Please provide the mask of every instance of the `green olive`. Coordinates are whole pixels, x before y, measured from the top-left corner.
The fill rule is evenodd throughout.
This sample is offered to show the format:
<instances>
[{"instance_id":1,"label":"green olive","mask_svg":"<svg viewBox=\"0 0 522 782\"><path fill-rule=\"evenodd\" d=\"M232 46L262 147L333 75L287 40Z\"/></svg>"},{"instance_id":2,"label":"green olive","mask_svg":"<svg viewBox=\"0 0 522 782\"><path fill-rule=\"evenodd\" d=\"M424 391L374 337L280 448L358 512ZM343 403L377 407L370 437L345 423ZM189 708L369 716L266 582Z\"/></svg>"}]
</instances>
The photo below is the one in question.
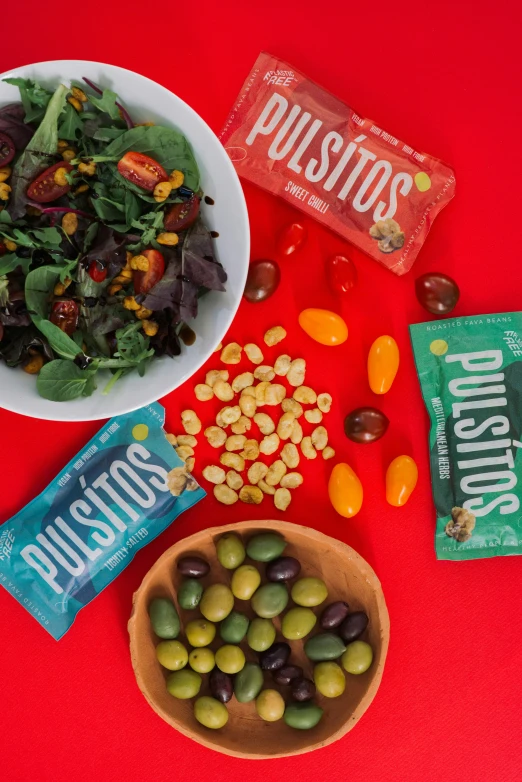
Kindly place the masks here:
<instances>
[{"instance_id":1,"label":"green olive","mask_svg":"<svg viewBox=\"0 0 522 782\"><path fill-rule=\"evenodd\" d=\"M343 694L346 684L345 676L340 666L336 663L328 661L329 662L321 662L316 665L314 669L314 682L319 693L328 698L334 698Z\"/></svg>"},{"instance_id":2,"label":"green olive","mask_svg":"<svg viewBox=\"0 0 522 782\"><path fill-rule=\"evenodd\" d=\"M194 714L197 721L204 726L211 729L219 729L225 726L228 720L228 711L224 705L214 698L207 696L202 696L195 701L194 708Z\"/></svg>"},{"instance_id":3,"label":"green olive","mask_svg":"<svg viewBox=\"0 0 522 782\"><path fill-rule=\"evenodd\" d=\"M301 730L307 730L316 726L319 722L323 713L323 709L309 701L303 702L290 703L287 707L284 714L284 720L287 725L293 728Z\"/></svg>"},{"instance_id":4,"label":"green olive","mask_svg":"<svg viewBox=\"0 0 522 782\"><path fill-rule=\"evenodd\" d=\"M237 611L232 611L220 625L219 633L222 640L230 644L238 644L243 640L247 632L249 624L249 620L247 616Z\"/></svg>"},{"instance_id":5,"label":"green olive","mask_svg":"<svg viewBox=\"0 0 522 782\"><path fill-rule=\"evenodd\" d=\"M368 670L372 663L373 659L373 652L372 648L368 643L357 640L348 645L341 659L342 666L349 673L358 675L363 673Z\"/></svg>"},{"instance_id":6,"label":"green olive","mask_svg":"<svg viewBox=\"0 0 522 782\"><path fill-rule=\"evenodd\" d=\"M176 671L184 668L188 660L188 653L183 644L176 640L166 640L159 643L156 648L156 655L158 660L163 667L172 671Z\"/></svg>"},{"instance_id":7,"label":"green olive","mask_svg":"<svg viewBox=\"0 0 522 782\"><path fill-rule=\"evenodd\" d=\"M203 586L199 580L194 578L189 578L182 583L178 591L177 596L179 607L185 610L192 610L196 608L200 602L203 591Z\"/></svg>"},{"instance_id":8,"label":"green olive","mask_svg":"<svg viewBox=\"0 0 522 782\"><path fill-rule=\"evenodd\" d=\"M218 622L224 620L232 610L234 605L234 597L229 587L223 584L213 584L205 589L199 606L202 615L211 622Z\"/></svg>"},{"instance_id":9,"label":"green olive","mask_svg":"<svg viewBox=\"0 0 522 782\"><path fill-rule=\"evenodd\" d=\"M281 555L286 546L286 542L278 533L262 533L255 536L250 539L247 544L247 553L250 558L257 561L266 562L272 561Z\"/></svg>"},{"instance_id":10,"label":"green olive","mask_svg":"<svg viewBox=\"0 0 522 782\"><path fill-rule=\"evenodd\" d=\"M247 642L251 649L257 652L263 652L270 648L274 642L276 635L276 630L271 619L256 617L250 623L247 634Z\"/></svg>"},{"instance_id":11,"label":"green olive","mask_svg":"<svg viewBox=\"0 0 522 782\"><path fill-rule=\"evenodd\" d=\"M246 556L246 552L243 544L240 538L235 533L227 533L220 538L216 545L218 559L221 565L228 569L234 569L240 566L243 562Z\"/></svg>"},{"instance_id":12,"label":"green olive","mask_svg":"<svg viewBox=\"0 0 522 782\"><path fill-rule=\"evenodd\" d=\"M281 628L282 635L289 640L298 640L308 635L316 624L317 618L310 608L298 607L289 610L283 618Z\"/></svg>"},{"instance_id":13,"label":"green olive","mask_svg":"<svg viewBox=\"0 0 522 782\"><path fill-rule=\"evenodd\" d=\"M244 600L250 600L261 583L261 576L257 568L252 565L241 565L234 573L231 580L231 589L233 594L237 599Z\"/></svg>"},{"instance_id":14,"label":"green olive","mask_svg":"<svg viewBox=\"0 0 522 782\"><path fill-rule=\"evenodd\" d=\"M202 682L202 677L194 671L189 669L185 669L173 673L168 676L166 684L168 692L174 697L181 699L189 699L195 697L199 692Z\"/></svg>"},{"instance_id":15,"label":"green olive","mask_svg":"<svg viewBox=\"0 0 522 782\"><path fill-rule=\"evenodd\" d=\"M264 678L262 668L257 664L247 662L241 671L235 676L234 685L234 694L239 703L246 703L255 699L262 689Z\"/></svg>"},{"instance_id":16,"label":"green olive","mask_svg":"<svg viewBox=\"0 0 522 782\"><path fill-rule=\"evenodd\" d=\"M214 652L208 648L196 648L191 650L188 659L189 664L192 669L201 674L208 673L215 667L215 659Z\"/></svg>"},{"instance_id":17,"label":"green olive","mask_svg":"<svg viewBox=\"0 0 522 782\"><path fill-rule=\"evenodd\" d=\"M278 691L272 689L268 689L262 691L258 696L255 703L258 715L264 720L268 722L274 722L282 718L285 710L285 703L282 697Z\"/></svg>"},{"instance_id":18,"label":"green olive","mask_svg":"<svg viewBox=\"0 0 522 782\"><path fill-rule=\"evenodd\" d=\"M296 581L292 588L291 593L292 598L295 603L301 606L312 607L319 605L327 598L328 594L327 588L325 584L321 579L313 577L305 577Z\"/></svg>"},{"instance_id":19,"label":"green olive","mask_svg":"<svg viewBox=\"0 0 522 782\"><path fill-rule=\"evenodd\" d=\"M202 619L190 621L185 628L185 633L189 644L194 647L204 647L209 645L213 640L216 634L216 628L213 623Z\"/></svg>"},{"instance_id":20,"label":"green olive","mask_svg":"<svg viewBox=\"0 0 522 782\"><path fill-rule=\"evenodd\" d=\"M267 583L259 588L252 597L251 605L255 613L262 618L272 618L279 615L286 607L289 597L287 589L285 585L281 583Z\"/></svg>"},{"instance_id":21,"label":"green olive","mask_svg":"<svg viewBox=\"0 0 522 782\"><path fill-rule=\"evenodd\" d=\"M166 639L173 639L178 636L180 629L180 622L178 614L172 602L166 598L156 598L150 603L149 610L149 614L152 626L154 631L158 637Z\"/></svg>"},{"instance_id":22,"label":"green olive","mask_svg":"<svg viewBox=\"0 0 522 782\"><path fill-rule=\"evenodd\" d=\"M240 647L230 644L226 644L218 649L215 654L215 658L216 666L223 672L229 674L235 674L242 670L245 664L245 657L244 653Z\"/></svg>"}]
</instances>

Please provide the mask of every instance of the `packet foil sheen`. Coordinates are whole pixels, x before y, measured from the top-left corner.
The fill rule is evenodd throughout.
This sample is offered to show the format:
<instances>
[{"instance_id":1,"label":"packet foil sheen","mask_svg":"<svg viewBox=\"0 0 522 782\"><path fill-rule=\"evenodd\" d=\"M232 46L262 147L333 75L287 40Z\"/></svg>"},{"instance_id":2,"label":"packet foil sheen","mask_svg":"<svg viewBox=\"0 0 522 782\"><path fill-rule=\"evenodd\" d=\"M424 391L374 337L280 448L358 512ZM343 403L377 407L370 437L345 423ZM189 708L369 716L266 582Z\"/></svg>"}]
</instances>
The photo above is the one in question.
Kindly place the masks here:
<instances>
[{"instance_id":1,"label":"packet foil sheen","mask_svg":"<svg viewBox=\"0 0 522 782\"><path fill-rule=\"evenodd\" d=\"M248 76L220 134L220 138L239 175L287 201L330 228L398 275L406 273L414 262L435 217L455 194L455 177L452 169L436 158L417 151L370 120L362 118L350 107L288 64L267 53L261 53Z\"/></svg>"},{"instance_id":2,"label":"packet foil sheen","mask_svg":"<svg viewBox=\"0 0 522 782\"><path fill-rule=\"evenodd\" d=\"M78 612L101 592L134 558L135 553L165 530L179 514L206 496L167 440L163 429L164 407L155 403L127 415L111 419L49 485L46 489L21 511L0 527L0 584L26 608L57 641L72 625Z\"/></svg>"},{"instance_id":3,"label":"packet foil sheen","mask_svg":"<svg viewBox=\"0 0 522 782\"><path fill-rule=\"evenodd\" d=\"M504 555L522 554L522 513L520 509L522 494L522 324L522 312L451 319L409 326L424 400L431 418L430 443L431 475L437 518L435 542L437 558L447 560L463 560Z\"/></svg>"}]
</instances>

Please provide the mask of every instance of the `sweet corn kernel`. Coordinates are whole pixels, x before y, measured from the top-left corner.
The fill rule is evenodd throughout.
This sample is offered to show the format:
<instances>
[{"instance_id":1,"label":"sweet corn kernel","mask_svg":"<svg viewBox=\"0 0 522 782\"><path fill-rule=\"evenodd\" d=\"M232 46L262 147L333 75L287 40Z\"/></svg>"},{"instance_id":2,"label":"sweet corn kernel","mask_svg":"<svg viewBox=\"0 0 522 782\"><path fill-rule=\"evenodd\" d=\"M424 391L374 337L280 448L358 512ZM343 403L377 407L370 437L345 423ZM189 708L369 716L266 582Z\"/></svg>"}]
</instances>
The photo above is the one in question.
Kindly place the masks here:
<instances>
[{"instance_id":1,"label":"sweet corn kernel","mask_svg":"<svg viewBox=\"0 0 522 782\"><path fill-rule=\"evenodd\" d=\"M72 236L76 231L78 227L78 220L77 216L74 212L70 212L65 214L62 219L62 227L67 235Z\"/></svg>"},{"instance_id":2,"label":"sweet corn kernel","mask_svg":"<svg viewBox=\"0 0 522 782\"><path fill-rule=\"evenodd\" d=\"M6 201L9 199L9 195L11 191L11 187L4 182L3 182L1 183L0 184L0 200Z\"/></svg>"},{"instance_id":3,"label":"sweet corn kernel","mask_svg":"<svg viewBox=\"0 0 522 782\"><path fill-rule=\"evenodd\" d=\"M118 284L113 284L109 286L108 291L109 295L114 295L120 291L121 289L122 291L122 285Z\"/></svg>"},{"instance_id":4,"label":"sweet corn kernel","mask_svg":"<svg viewBox=\"0 0 522 782\"><path fill-rule=\"evenodd\" d=\"M78 195L88 191L90 186L86 184L82 184L75 189L74 194L74 195Z\"/></svg>"},{"instance_id":5,"label":"sweet corn kernel","mask_svg":"<svg viewBox=\"0 0 522 782\"><path fill-rule=\"evenodd\" d=\"M58 186L63 187L68 185L67 176L67 169L64 167L59 167L54 173L54 181Z\"/></svg>"},{"instance_id":6,"label":"sweet corn kernel","mask_svg":"<svg viewBox=\"0 0 522 782\"><path fill-rule=\"evenodd\" d=\"M0 183L4 182L8 179L12 172L12 170L9 166L5 166L0 168Z\"/></svg>"},{"instance_id":7,"label":"sweet corn kernel","mask_svg":"<svg viewBox=\"0 0 522 782\"><path fill-rule=\"evenodd\" d=\"M149 268L149 262L146 256L142 255L137 255L132 258L130 262L131 269L140 271L147 272Z\"/></svg>"},{"instance_id":8,"label":"sweet corn kernel","mask_svg":"<svg viewBox=\"0 0 522 782\"><path fill-rule=\"evenodd\" d=\"M161 202L165 200L170 194L173 188L171 182L160 182L155 186L154 191L154 197L157 202Z\"/></svg>"},{"instance_id":9,"label":"sweet corn kernel","mask_svg":"<svg viewBox=\"0 0 522 782\"><path fill-rule=\"evenodd\" d=\"M150 318L150 317L153 313L153 311L143 306L141 306L139 310L135 311L135 313L136 317L140 320L145 320Z\"/></svg>"},{"instance_id":10,"label":"sweet corn kernel","mask_svg":"<svg viewBox=\"0 0 522 782\"><path fill-rule=\"evenodd\" d=\"M169 177L169 181L173 189L177 189L183 184L184 180L184 173L178 170L173 170Z\"/></svg>"},{"instance_id":11,"label":"sweet corn kernel","mask_svg":"<svg viewBox=\"0 0 522 782\"><path fill-rule=\"evenodd\" d=\"M83 107L81 101L77 98L73 96L71 96L67 98L67 102L78 112L82 112L83 111Z\"/></svg>"},{"instance_id":12,"label":"sweet corn kernel","mask_svg":"<svg viewBox=\"0 0 522 782\"><path fill-rule=\"evenodd\" d=\"M142 306L140 304L136 302L134 296L128 296L124 298L123 304L124 308L133 311L139 310Z\"/></svg>"},{"instance_id":13,"label":"sweet corn kernel","mask_svg":"<svg viewBox=\"0 0 522 782\"><path fill-rule=\"evenodd\" d=\"M86 163L81 162L78 166L78 172L86 176L94 176L96 172L96 163L92 162Z\"/></svg>"},{"instance_id":14,"label":"sweet corn kernel","mask_svg":"<svg viewBox=\"0 0 522 782\"><path fill-rule=\"evenodd\" d=\"M157 333L159 328L159 324L154 321L150 320L143 320L142 323L145 334L150 337L155 336Z\"/></svg>"},{"instance_id":15,"label":"sweet corn kernel","mask_svg":"<svg viewBox=\"0 0 522 782\"><path fill-rule=\"evenodd\" d=\"M123 268L118 275L127 280L131 279L133 275L132 270L129 268Z\"/></svg>"},{"instance_id":16,"label":"sweet corn kernel","mask_svg":"<svg viewBox=\"0 0 522 782\"><path fill-rule=\"evenodd\" d=\"M136 122L135 127L146 126L153 126L156 124L154 123L149 121L147 122L137 123Z\"/></svg>"},{"instance_id":17,"label":"sweet corn kernel","mask_svg":"<svg viewBox=\"0 0 522 782\"><path fill-rule=\"evenodd\" d=\"M7 239L4 239L3 242L6 248L9 252L15 252L17 248L17 244L11 240Z\"/></svg>"},{"instance_id":18,"label":"sweet corn kernel","mask_svg":"<svg viewBox=\"0 0 522 782\"><path fill-rule=\"evenodd\" d=\"M177 234L173 232L164 232L159 234L156 238L157 242L162 245L174 246L178 244L179 238Z\"/></svg>"},{"instance_id":19,"label":"sweet corn kernel","mask_svg":"<svg viewBox=\"0 0 522 782\"><path fill-rule=\"evenodd\" d=\"M78 100L83 103L87 102L88 99L86 93L80 88L75 86L71 88L72 95Z\"/></svg>"},{"instance_id":20,"label":"sweet corn kernel","mask_svg":"<svg viewBox=\"0 0 522 782\"><path fill-rule=\"evenodd\" d=\"M62 156L63 160L67 162L71 162L76 156L77 152L72 148L67 148L62 152Z\"/></svg>"},{"instance_id":21,"label":"sweet corn kernel","mask_svg":"<svg viewBox=\"0 0 522 782\"><path fill-rule=\"evenodd\" d=\"M23 366L24 371L29 374L38 374L44 364L44 360L42 354L36 354L29 359Z\"/></svg>"},{"instance_id":22,"label":"sweet corn kernel","mask_svg":"<svg viewBox=\"0 0 522 782\"><path fill-rule=\"evenodd\" d=\"M58 140L58 146L57 144L58 151L61 151L69 147L69 142L65 140L61 139Z\"/></svg>"}]
</instances>

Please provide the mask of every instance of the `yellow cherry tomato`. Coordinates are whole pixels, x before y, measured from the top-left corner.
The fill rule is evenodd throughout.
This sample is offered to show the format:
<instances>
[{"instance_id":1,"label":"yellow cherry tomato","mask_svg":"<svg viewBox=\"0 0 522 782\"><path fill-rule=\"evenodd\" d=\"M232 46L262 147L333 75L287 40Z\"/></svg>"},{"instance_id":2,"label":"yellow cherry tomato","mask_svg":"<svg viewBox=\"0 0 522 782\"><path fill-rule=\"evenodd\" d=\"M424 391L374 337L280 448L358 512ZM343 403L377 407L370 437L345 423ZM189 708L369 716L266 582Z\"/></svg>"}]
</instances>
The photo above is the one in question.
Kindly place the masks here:
<instances>
[{"instance_id":1,"label":"yellow cherry tomato","mask_svg":"<svg viewBox=\"0 0 522 782\"><path fill-rule=\"evenodd\" d=\"M391 336L383 335L376 339L372 345L368 357L368 374L369 384L372 391L377 394L386 394L390 389L398 370L399 364L399 350L396 342Z\"/></svg>"},{"instance_id":2,"label":"yellow cherry tomato","mask_svg":"<svg viewBox=\"0 0 522 782\"><path fill-rule=\"evenodd\" d=\"M299 324L310 337L321 344L329 346L334 346L344 343L348 337L348 328L345 322L340 316L333 312L327 310L314 308L309 308L302 311L299 316Z\"/></svg>"},{"instance_id":3,"label":"yellow cherry tomato","mask_svg":"<svg viewBox=\"0 0 522 782\"><path fill-rule=\"evenodd\" d=\"M418 477L418 469L414 460L410 456L402 455L395 458L390 464L386 473L386 498L389 504L398 507L403 506L408 500L416 485Z\"/></svg>"},{"instance_id":4,"label":"yellow cherry tomato","mask_svg":"<svg viewBox=\"0 0 522 782\"><path fill-rule=\"evenodd\" d=\"M360 480L351 467L345 463L338 463L334 467L330 476L328 487L328 492L330 500L335 510L343 517L350 518L356 515L359 511L361 507L363 499L363 489Z\"/></svg>"}]
</instances>

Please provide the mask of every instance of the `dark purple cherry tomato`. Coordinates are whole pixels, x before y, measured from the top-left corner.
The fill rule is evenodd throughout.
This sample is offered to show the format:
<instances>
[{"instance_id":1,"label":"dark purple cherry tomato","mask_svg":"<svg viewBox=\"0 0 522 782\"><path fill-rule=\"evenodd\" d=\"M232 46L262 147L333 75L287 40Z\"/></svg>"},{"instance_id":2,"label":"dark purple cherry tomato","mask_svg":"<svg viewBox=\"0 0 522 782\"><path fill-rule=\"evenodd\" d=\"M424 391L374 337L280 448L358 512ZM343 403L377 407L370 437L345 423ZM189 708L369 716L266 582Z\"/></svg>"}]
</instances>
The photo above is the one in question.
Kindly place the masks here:
<instances>
[{"instance_id":1,"label":"dark purple cherry tomato","mask_svg":"<svg viewBox=\"0 0 522 782\"><path fill-rule=\"evenodd\" d=\"M326 274L328 282L333 291L343 294L348 293L354 288L357 283L357 270L352 260L341 255L335 255L327 259L326 264Z\"/></svg>"},{"instance_id":2,"label":"dark purple cherry tomato","mask_svg":"<svg viewBox=\"0 0 522 782\"><path fill-rule=\"evenodd\" d=\"M427 273L416 279L415 284L416 295L421 305L429 312L436 315L447 315L453 310L459 300L460 292L458 287L455 281L447 275L440 273Z\"/></svg>"},{"instance_id":3,"label":"dark purple cherry tomato","mask_svg":"<svg viewBox=\"0 0 522 782\"><path fill-rule=\"evenodd\" d=\"M9 135L4 133L0 132L0 167L8 165L14 157L16 150L14 142Z\"/></svg>"},{"instance_id":4,"label":"dark purple cherry tomato","mask_svg":"<svg viewBox=\"0 0 522 782\"><path fill-rule=\"evenodd\" d=\"M373 442L381 438L385 433L389 424L389 419L378 409L371 407L363 407L353 410L345 419L344 426L346 435L349 439L357 443L368 443Z\"/></svg>"},{"instance_id":5,"label":"dark purple cherry tomato","mask_svg":"<svg viewBox=\"0 0 522 782\"><path fill-rule=\"evenodd\" d=\"M280 280L280 270L278 264L271 260L267 259L259 259L250 264L244 292L244 297L250 302L255 303L263 301L270 297L278 287Z\"/></svg>"},{"instance_id":6,"label":"dark purple cherry tomato","mask_svg":"<svg viewBox=\"0 0 522 782\"><path fill-rule=\"evenodd\" d=\"M305 226L299 223L292 223L285 227L278 238L277 247L277 251L279 254L287 256L292 254L300 248L306 239L307 233Z\"/></svg>"},{"instance_id":7,"label":"dark purple cherry tomato","mask_svg":"<svg viewBox=\"0 0 522 782\"><path fill-rule=\"evenodd\" d=\"M99 283L103 282L106 278L107 274L107 269L99 260L94 260L89 263L88 270L89 275L94 282Z\"/></svg>"},{"instance_id":8,"label":"dark purple cherry tomato","mask_svg":"<svg viewBox=\"0 0 522 782\"><path fill-rule=\"evenodd\" d=\"M76 330L77 326L79 313L78 306L74 300L70 299L71 300L56 301L52 306L50 317L50 321L57 326L68 335L72 336Z\"/></svg>"}]
</instances>

